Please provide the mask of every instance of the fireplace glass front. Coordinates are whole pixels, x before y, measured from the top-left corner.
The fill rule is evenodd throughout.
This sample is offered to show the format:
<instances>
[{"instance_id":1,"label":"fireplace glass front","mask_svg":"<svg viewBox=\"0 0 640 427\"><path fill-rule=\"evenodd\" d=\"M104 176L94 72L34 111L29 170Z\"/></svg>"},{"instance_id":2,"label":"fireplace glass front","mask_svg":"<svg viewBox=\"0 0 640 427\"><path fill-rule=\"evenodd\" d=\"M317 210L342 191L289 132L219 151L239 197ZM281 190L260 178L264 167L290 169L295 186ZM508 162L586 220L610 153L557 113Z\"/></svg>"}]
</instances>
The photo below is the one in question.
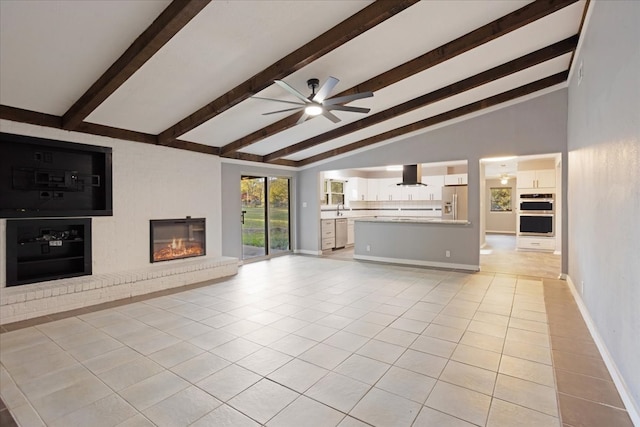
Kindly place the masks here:
<instances>
[{"instance_id":1,"label":"fireplace glass front","mask_svg":"<svg viewBox=\"0 0 640 427\"><path fill-rule=\"evenodd\" d=\"M189 218L185 219L150 220L150 261L151 263L206 255L205 233L206 235L205 218L198 218L194 219Z\"/></svg>"}]
</instances>

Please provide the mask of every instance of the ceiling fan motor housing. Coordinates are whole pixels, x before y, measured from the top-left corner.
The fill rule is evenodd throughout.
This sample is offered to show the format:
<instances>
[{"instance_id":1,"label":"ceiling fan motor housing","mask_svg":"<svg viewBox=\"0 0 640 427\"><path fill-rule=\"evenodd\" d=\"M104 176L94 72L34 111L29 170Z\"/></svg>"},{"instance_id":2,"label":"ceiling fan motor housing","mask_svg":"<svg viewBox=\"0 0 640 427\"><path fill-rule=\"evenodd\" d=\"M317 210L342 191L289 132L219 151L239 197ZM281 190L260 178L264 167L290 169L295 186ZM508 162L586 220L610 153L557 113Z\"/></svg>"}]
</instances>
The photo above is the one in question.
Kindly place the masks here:
<instances>
[{"instance_id":1,"label":"ceiling fan motor housing","mask_svg":"<svg viewBox=\"0 0 640 427\"><path fill-rule=\"evenodd\" d=\"M319 79L315 78L310 78L312 79L307 80L307 84L309 89L311 89L315 94L315 91L319 85Z\"/></svg>"}]
</instances>

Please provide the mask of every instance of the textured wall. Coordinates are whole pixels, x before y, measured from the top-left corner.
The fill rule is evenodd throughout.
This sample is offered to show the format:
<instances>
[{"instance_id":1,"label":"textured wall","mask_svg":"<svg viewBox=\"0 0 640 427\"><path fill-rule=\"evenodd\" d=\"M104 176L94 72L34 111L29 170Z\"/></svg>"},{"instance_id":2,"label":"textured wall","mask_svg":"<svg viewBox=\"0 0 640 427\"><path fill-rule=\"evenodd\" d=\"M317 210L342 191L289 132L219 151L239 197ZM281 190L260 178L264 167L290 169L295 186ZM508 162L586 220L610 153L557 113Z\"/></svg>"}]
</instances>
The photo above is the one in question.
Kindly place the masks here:
<instances>
[{"instance_id":1,"label":"textured wall","mask_svg":"<svg viewBox=\"0 0 640 427\"><path fill-rule=\"evenodd\" d=\"M626 383L636 403L636 408L640 407L640 145L640 1L619 1L615 2L595 2L576 64L584 63L582 81L576 69L570 82L568 125L568 182L569 275L579 291L598 330Z\"/></svg>"},{"instance_id":2,"label":"textured wall","mask_svg":"<svg viewBox=\"0 0 640 427\"><path fill-rule=\"evenodd\" d=\"M92 222L93 238L93 273L98 274L123 271L149 266L149 219L183 218L188 215L194 217L207 217L207 256L221 256L220 187L220 158L168 148L58 130L5 121L1 121L0 131L5 132L96 145L113 147L113 217L94 217ZM0 258L1 284L5 285L5 256ZM0 234L0 247L5 248L5 232ZM0 220L0 232L4 229L7 220Z\"/></svg>"}]
</instances>

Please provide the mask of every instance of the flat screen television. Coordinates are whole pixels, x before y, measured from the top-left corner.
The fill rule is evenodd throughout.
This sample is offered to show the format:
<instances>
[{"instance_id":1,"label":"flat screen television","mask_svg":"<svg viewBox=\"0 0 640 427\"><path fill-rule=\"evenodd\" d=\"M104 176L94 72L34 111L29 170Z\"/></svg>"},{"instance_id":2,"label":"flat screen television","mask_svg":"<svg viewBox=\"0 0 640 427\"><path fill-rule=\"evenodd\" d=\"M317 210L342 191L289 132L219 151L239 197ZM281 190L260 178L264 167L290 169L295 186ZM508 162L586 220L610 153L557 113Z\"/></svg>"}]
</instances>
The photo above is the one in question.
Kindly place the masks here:
<instances>
[{"instance_id":1,"label":"flat screen television","mask_svg":"<svg viewBox=\"0 0 640 427\"><path fill-rule=\"evenodd\" d=\"M10 134L0 132L0 217L6 218L90 216L109 216L113 215L112 204L112 149L108 147L89 145Z\"/></svg>"}]
</instances>

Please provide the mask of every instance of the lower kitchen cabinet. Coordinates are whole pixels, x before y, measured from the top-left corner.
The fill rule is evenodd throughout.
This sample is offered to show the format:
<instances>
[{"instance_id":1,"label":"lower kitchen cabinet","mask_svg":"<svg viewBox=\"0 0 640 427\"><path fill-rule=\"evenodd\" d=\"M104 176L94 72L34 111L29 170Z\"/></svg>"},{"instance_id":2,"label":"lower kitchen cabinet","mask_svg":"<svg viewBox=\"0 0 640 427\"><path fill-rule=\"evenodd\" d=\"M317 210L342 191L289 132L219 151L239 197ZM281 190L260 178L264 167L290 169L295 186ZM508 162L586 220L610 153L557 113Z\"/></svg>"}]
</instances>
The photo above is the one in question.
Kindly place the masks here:
<instances>
[{"instance_id":1,"label":"lower kitchen cabinet","mask_svg":"<svg viewBox=\"0 0 640 427\"><path fill-rule=\"evenodd\" d=\"M519 236L517 239L517 248L519 249L532 250L551 251L555 250L556 242L554 237L537 237Z\"/></svg>"},{"instance_id":2,"label":"lower kitchen cabinet","mask_svg":"<svg viewBox=\"0 0 640 427\"><path fill-rule=\"evenodd\" d=\"M350 246L354 245L355 239L354 224L354 220L352 219L348 219L347 245Z\"/></svg>"},{"instance_id":3,"label":"lower kitchen cabinet","mask_svg":"<svg viewBox=\"0 0 640 427\"><path fill-rule=\"evenodd\" d=\"M331 219L329 220L322 220L321 223L322 250L333 249L335 246L335 220Z\"/></svg>"}]
</instances>

